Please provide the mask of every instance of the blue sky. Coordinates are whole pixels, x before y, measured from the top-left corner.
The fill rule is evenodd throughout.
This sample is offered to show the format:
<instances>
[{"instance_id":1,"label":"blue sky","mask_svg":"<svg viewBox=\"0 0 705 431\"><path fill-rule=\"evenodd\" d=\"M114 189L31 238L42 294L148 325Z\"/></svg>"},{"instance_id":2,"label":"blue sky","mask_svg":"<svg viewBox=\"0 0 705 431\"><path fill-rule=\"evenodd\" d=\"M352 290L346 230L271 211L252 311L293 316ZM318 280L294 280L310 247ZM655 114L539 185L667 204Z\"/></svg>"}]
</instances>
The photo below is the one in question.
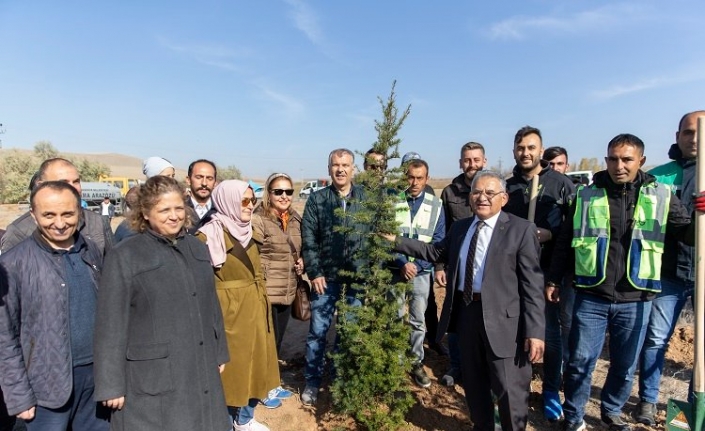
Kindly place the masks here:
<instances>
[{"instance_id":1,"label":"blue sky","mask_svg":"<svg viewBox=\"0 0 705 431\"><path fill-rule=\"evenodd\" d=\"M401 152L416 150L429 162L432 177L449 177L458 173L458 150L467 140L485 144L490 165L514 165L511 152L514 132L527 123L543 130L544 146L565 145L572 160L604 156L607 142L617 133L630 132L646 142L647 164L663 163L683 112L705 108L705 3L701 0L592 1L536 0L493 2L469 1L319 1L293 0L169 2L161 1L0 1L0 120L6 133L0 136L4 147L31 148L38 140L49 140L63 152L122 153L143 158L159 154L182 168L195 158L211 158L221 166L236 165L246 176L259 177L284 170L296 178L325 176L328 151L341 146L365 152L375 140L374 120L381 118L378 97L387 97L394 79L400 109L411 103L411 113L401 132Z\"/></svg>"}]
</instances>

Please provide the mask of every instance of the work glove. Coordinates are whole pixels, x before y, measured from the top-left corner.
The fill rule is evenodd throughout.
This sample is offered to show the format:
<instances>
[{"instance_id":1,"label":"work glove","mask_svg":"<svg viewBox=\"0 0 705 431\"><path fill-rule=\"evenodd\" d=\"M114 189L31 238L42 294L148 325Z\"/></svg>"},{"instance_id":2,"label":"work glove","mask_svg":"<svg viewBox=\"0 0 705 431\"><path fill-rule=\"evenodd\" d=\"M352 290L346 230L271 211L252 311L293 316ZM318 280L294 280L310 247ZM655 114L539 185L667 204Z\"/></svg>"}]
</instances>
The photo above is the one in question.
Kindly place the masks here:
<instances>
[{"instance_id":1,"label":"work glove","mask_svg":"<svg viewBox=\"0 0 705 431\"><path fill-rule=\"evenodd\" d=\"M705 191L701 191L693 198L694 206L695 210L702 212L705 212Z\"/></svg>"}]
</instances>

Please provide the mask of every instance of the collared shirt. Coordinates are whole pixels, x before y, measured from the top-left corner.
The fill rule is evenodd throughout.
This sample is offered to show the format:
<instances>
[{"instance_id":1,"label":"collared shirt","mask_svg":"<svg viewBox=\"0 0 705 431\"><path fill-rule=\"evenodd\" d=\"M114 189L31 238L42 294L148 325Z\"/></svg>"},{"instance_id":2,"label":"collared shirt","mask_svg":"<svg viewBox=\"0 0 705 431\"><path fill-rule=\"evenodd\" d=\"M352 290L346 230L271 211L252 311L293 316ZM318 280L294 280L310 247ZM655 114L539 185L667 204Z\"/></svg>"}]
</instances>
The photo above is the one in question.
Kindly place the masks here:
<instances>
[{"instance_id":1,"label":"collared shirt","mask_svg":"<svg viewBox=\"0 0 705 431\"><path fill-rule=\"evenodd\" d=\"M212 206L212 202L210 198L204 205L203 205L194 200L192 196L191 199L194 209L199 217L199 219L203 218L207 212L211 209Z\"/></svg>"},{"instance_id":2,"label":"collared shirt","mask_svg":"<svg viewBox=\"0 0 705 431\"><path fill-rule=\"evenodd\" d=\"M486 225L480 232L478 238L473 266L474 275L473 282L473 292L477 293L481 292L482 281L484 273L484 264L488 248L491 240L492 234L500 213L499 213L484 221ZM463 291L464 287L466 262L470 242L480 220L476 217L467 232L463 241L461 248L462 252L460 253L457 282L457 290Z\"/></svg>"}]
</instances>

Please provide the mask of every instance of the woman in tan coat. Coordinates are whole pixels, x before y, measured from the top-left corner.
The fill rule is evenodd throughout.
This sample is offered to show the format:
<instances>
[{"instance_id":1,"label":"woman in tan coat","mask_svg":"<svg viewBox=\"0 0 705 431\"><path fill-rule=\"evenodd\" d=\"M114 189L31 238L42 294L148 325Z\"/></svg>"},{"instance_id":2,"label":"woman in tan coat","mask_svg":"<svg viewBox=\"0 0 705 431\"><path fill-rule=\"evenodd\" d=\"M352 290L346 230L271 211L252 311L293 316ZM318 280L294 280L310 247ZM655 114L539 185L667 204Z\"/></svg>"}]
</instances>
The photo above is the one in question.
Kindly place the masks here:
<instances>
[{"instance_id":1,"label":"woman in tan coat","mask_svg":"<svg viewBox=\"0 0 705 431\"><path fill-rule=\"evenodd\" d=\"M291 207L294 191L292 179L285 173L274 173L267 179L264 190L262 204L255 212L252 221L253 231L260 247L260 254L274 326L277 351L279 355L283 338L291 312L290 307L295 295L298 277L303 273L304 264L300 256L301 248L301 216ZM290 397L292 393L279 386L268 393L267 399L262 402L269 407L277 407L281 404L276 400Z\"/></svg>"},{"instance_id":2,"label":"woman in tan coat","mask_svg":"<svg viewBox=\"0 0 705 431\"><path fill-rule=\"evenodd\" d=\"M258 248L253 239L251 220L256 199L252 190L247 183L237 180L226 180L215 187L212 194L212 201L218 212L198 231L198 237L207 243L216 279L216 288L223 315L227 342L231 360L221 376L226 400L235 431L268 431L268 428L254 419L254 409L261 400L266 398L270 389L278 386L280 382L274 332Z\"/></svg>"}]
</instances>

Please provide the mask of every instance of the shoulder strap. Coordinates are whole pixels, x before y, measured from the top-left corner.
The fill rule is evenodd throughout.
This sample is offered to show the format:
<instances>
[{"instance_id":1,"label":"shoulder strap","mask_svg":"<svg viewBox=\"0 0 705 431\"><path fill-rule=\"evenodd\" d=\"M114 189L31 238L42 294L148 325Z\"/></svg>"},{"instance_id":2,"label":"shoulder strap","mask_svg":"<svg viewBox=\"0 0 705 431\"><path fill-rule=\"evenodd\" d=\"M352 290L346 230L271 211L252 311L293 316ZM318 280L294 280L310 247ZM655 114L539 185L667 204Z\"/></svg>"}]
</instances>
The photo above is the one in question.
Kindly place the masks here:
<instances>
[{"instance_id":1,"label":"shoulder strap","mask_svg":"<svg viewBox=\"0 0 705 431\"><path fill-rule=\"evenodd\" d=\"M250 259L245 248L241 245L239 241L235 240L231 237L233 244L233 246L229 253L231 254L243 263L254 276L255 274L255 270L251 260ZM252 247L254 242L251 240L247 247L248 250L251 246Z\"/></svg>"}]
</instances>

